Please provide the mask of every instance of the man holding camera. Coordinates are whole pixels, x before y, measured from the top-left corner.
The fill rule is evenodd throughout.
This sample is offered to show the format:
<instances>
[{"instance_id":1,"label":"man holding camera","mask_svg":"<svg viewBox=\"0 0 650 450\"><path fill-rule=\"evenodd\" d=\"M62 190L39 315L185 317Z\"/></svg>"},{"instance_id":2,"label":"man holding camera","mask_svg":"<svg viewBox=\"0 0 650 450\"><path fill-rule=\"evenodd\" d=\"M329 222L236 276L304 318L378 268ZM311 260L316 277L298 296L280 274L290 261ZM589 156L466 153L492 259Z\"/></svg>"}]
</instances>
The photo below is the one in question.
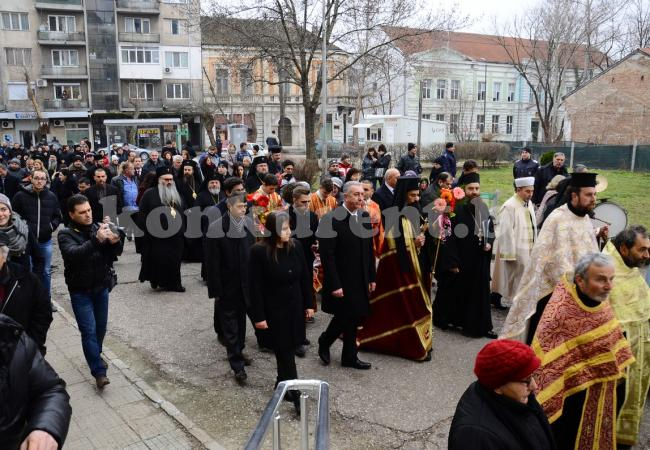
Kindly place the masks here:
<instances>
[{"instance_id":1,"label":"man holding camera","mask_svg":"<svg viewBox=\"0 0 650 450\"><path fill-rule=\"evenodd\" d=\"M69 198L67 206L70 224L58 234L58 241L64 264L65 281L69 291L73 310L81 333L83 352L92 374L96 380L97 387L101 389L110 382L106 374L107 364L101 359L102 346L107 326L108 304L109 293L115 282L112 264L122 252L124 235L113 223L93 223L92 209L86 197L79 194Z\"/></svg>"}]
</instances>

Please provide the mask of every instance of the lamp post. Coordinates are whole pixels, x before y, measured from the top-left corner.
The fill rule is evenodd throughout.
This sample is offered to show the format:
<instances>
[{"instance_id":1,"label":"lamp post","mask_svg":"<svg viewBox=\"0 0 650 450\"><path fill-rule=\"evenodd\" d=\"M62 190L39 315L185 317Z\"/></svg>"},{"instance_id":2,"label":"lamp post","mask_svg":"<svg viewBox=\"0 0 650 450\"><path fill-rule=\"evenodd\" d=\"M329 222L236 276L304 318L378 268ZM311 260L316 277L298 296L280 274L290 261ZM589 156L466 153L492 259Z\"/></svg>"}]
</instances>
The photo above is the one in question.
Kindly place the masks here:
<instances>
[{"instance_id":1,"label":"lamp post","mask_svg":"<svg viewBox=\"0 0 650 450\"><path fill-rule=\"evenodd\" d=\"M323 20L322 55L322 87L321 108L322 122L321 143L323 166L323 170L326 170L327 166L327 144L326 140L327 112L327 38L327 0L322 0L323 4L322 9Z\"/></svg>"},{"instance_id":2,"label":"lamp post","mask_svg":"<svg viewBox=\"0 0 650 450\"><path fill-rule=\"evenodd\" d=\"M484 96L484 104L483 113L484 124L483 122L484 127L483 131L484 135L486 133L486 129L487 119L486 114L487 90L487 62L484 57L480 59L484 62L484 89L485 87Z\"/></svg>"}]
</instances>

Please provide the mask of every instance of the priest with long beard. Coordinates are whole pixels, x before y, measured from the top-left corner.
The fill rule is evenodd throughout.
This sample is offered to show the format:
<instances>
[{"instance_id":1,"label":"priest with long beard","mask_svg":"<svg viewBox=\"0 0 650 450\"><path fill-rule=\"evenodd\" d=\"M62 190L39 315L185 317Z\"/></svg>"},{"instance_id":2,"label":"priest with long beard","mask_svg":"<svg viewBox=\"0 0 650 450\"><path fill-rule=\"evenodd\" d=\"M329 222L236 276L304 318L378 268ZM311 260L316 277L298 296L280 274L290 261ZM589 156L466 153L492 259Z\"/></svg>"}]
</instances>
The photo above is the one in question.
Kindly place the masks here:
<instances>
[{"instance_id":1,"label":"priest with long beard","mask_svg":"<svg viewBox=\"0 0 650 450\"><path fill-rule=\"evenodd\" d=\"M193 207L198 206L198 202L200 186L196 179L193 165L187 160L181 164L180 172L177 176L177 189L185 209L183 214L187 217L188 229L185 238L183 261L198 262L202 261L203 254L202 247L202 234L198 234L199 229L195 229L190 225L201 221L198 218L200 211Z\"/></svg>"},{"instance_id":2,"label":"priest with long beard","mask_svg":"<svg viewBox=\"0 0 650 450\"><path fill-rule=\"evenodd\" d=\"M142 263L139 278L140 282L149 281L153 289L161 288L168 291L179 292L186 292L182 285L180 269L184 248L184 205L175 184L172 168L166 167L161 167L156 170L158 184L146 191L141 198L138 224L144 232L141 256Z\"/></svg>"}]
</instances>

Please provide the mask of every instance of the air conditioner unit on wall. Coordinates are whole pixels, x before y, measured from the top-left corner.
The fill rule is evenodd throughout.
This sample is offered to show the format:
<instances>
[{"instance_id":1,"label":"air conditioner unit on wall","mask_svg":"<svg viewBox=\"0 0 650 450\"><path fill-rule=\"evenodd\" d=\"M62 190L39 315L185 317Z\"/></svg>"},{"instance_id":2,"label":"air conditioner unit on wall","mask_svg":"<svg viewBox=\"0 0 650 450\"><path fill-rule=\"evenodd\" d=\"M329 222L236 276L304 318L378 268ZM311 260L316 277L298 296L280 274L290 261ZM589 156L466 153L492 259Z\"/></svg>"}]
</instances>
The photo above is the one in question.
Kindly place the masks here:
<instances>
[{"instance_id":1,"label":"air conditioner unit on wall","mask_svg":"<svg viewBox=\"0 0 650 450\"><path fill-rule=\"evenodd\" d=\"M36 82L36 86L39 87L47 87L47 84L48 86L47 80L43 79L38 79Z\"/></svg>"},{"instance_id":2,"label":"air conditioner unit on wall","mask_svg":"<svg viewBox=\"0 0 650 450\"><path fill-rule=\"evenodd\" d=\"M172 69L169 67L165 67L164 70L164 72L168 74L172 72Z\"/></svg>"},{"instance_id":3,"label":"air conditioner unit on wall","mask_svg":"<svg viewBox=\"0 0 650 450\"><path fill-rule=\"evenodd\" d=\"M65 121L60 119L54 119L52 122L54 127L64 127L65 125Z\"/></svg>"},{"instance_id":4,"label":"air conditioner unit on wall","mask_svg":"<svg viewBox=\"0 0 650 450\"><path fill-rule=\"evenodd\" d=\"M14 127L14 121L10 120L3 120L1 124L2 128L5 129L13 129Z\"/></svg>"}]
</instances>

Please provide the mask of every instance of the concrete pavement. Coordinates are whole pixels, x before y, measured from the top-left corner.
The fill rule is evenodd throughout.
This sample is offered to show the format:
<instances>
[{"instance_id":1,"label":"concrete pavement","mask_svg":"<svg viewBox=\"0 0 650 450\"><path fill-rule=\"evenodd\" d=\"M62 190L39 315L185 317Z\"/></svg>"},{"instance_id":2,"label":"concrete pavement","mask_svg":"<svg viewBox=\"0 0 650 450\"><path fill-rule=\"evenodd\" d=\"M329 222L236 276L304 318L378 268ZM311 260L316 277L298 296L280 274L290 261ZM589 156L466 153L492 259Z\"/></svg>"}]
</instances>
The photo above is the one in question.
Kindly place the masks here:
<instances>
[{"instance_id":1,"label":"concrete pavement","mask_svg":"<svg viewBox=\"0 0 650 450\"><path fill-rule=\"evenodd\" d=\"M183 264L183 281L187 293L153 292L148 285L137 282L140 263L132 244L128 242L117 266L119 283L111 295L107 344L133 371L224 447L229 449L242 448L272 393L275 376L275 361L272 354L259 352L249 325L246 352L253 360L253 365L247 369L248 385L242 388L235 382L227 362L225 349L217 343L212 324L213 305L200 278L200 265ZM462 393L474 379L472 372L475 355L488 340L466 338L456 333L435 330L433 361L420 363L385 355L362 353L361 358L373 363L372 371L360 371L341 368L338 362L341 348L338 342L332 349L332 364L326 367L321 364L313 344L304 359L297 359L299 377L325 380L331 384L331 449L446 449L447 435L456 404ZM54 261L58 266L53 277L53 297L71 312L63 275L59 251L54 249ZM287 422L283 430L288 448L296 448L298 422L288 402L281 411ZM319 311L315 323L307 328L308 338L313 342L328 323L330 316ZM642 448L650 448L649 427L644 423ZM499 327L505 315L494 311L495 329Z\"/></svg>"}]
</instances>

